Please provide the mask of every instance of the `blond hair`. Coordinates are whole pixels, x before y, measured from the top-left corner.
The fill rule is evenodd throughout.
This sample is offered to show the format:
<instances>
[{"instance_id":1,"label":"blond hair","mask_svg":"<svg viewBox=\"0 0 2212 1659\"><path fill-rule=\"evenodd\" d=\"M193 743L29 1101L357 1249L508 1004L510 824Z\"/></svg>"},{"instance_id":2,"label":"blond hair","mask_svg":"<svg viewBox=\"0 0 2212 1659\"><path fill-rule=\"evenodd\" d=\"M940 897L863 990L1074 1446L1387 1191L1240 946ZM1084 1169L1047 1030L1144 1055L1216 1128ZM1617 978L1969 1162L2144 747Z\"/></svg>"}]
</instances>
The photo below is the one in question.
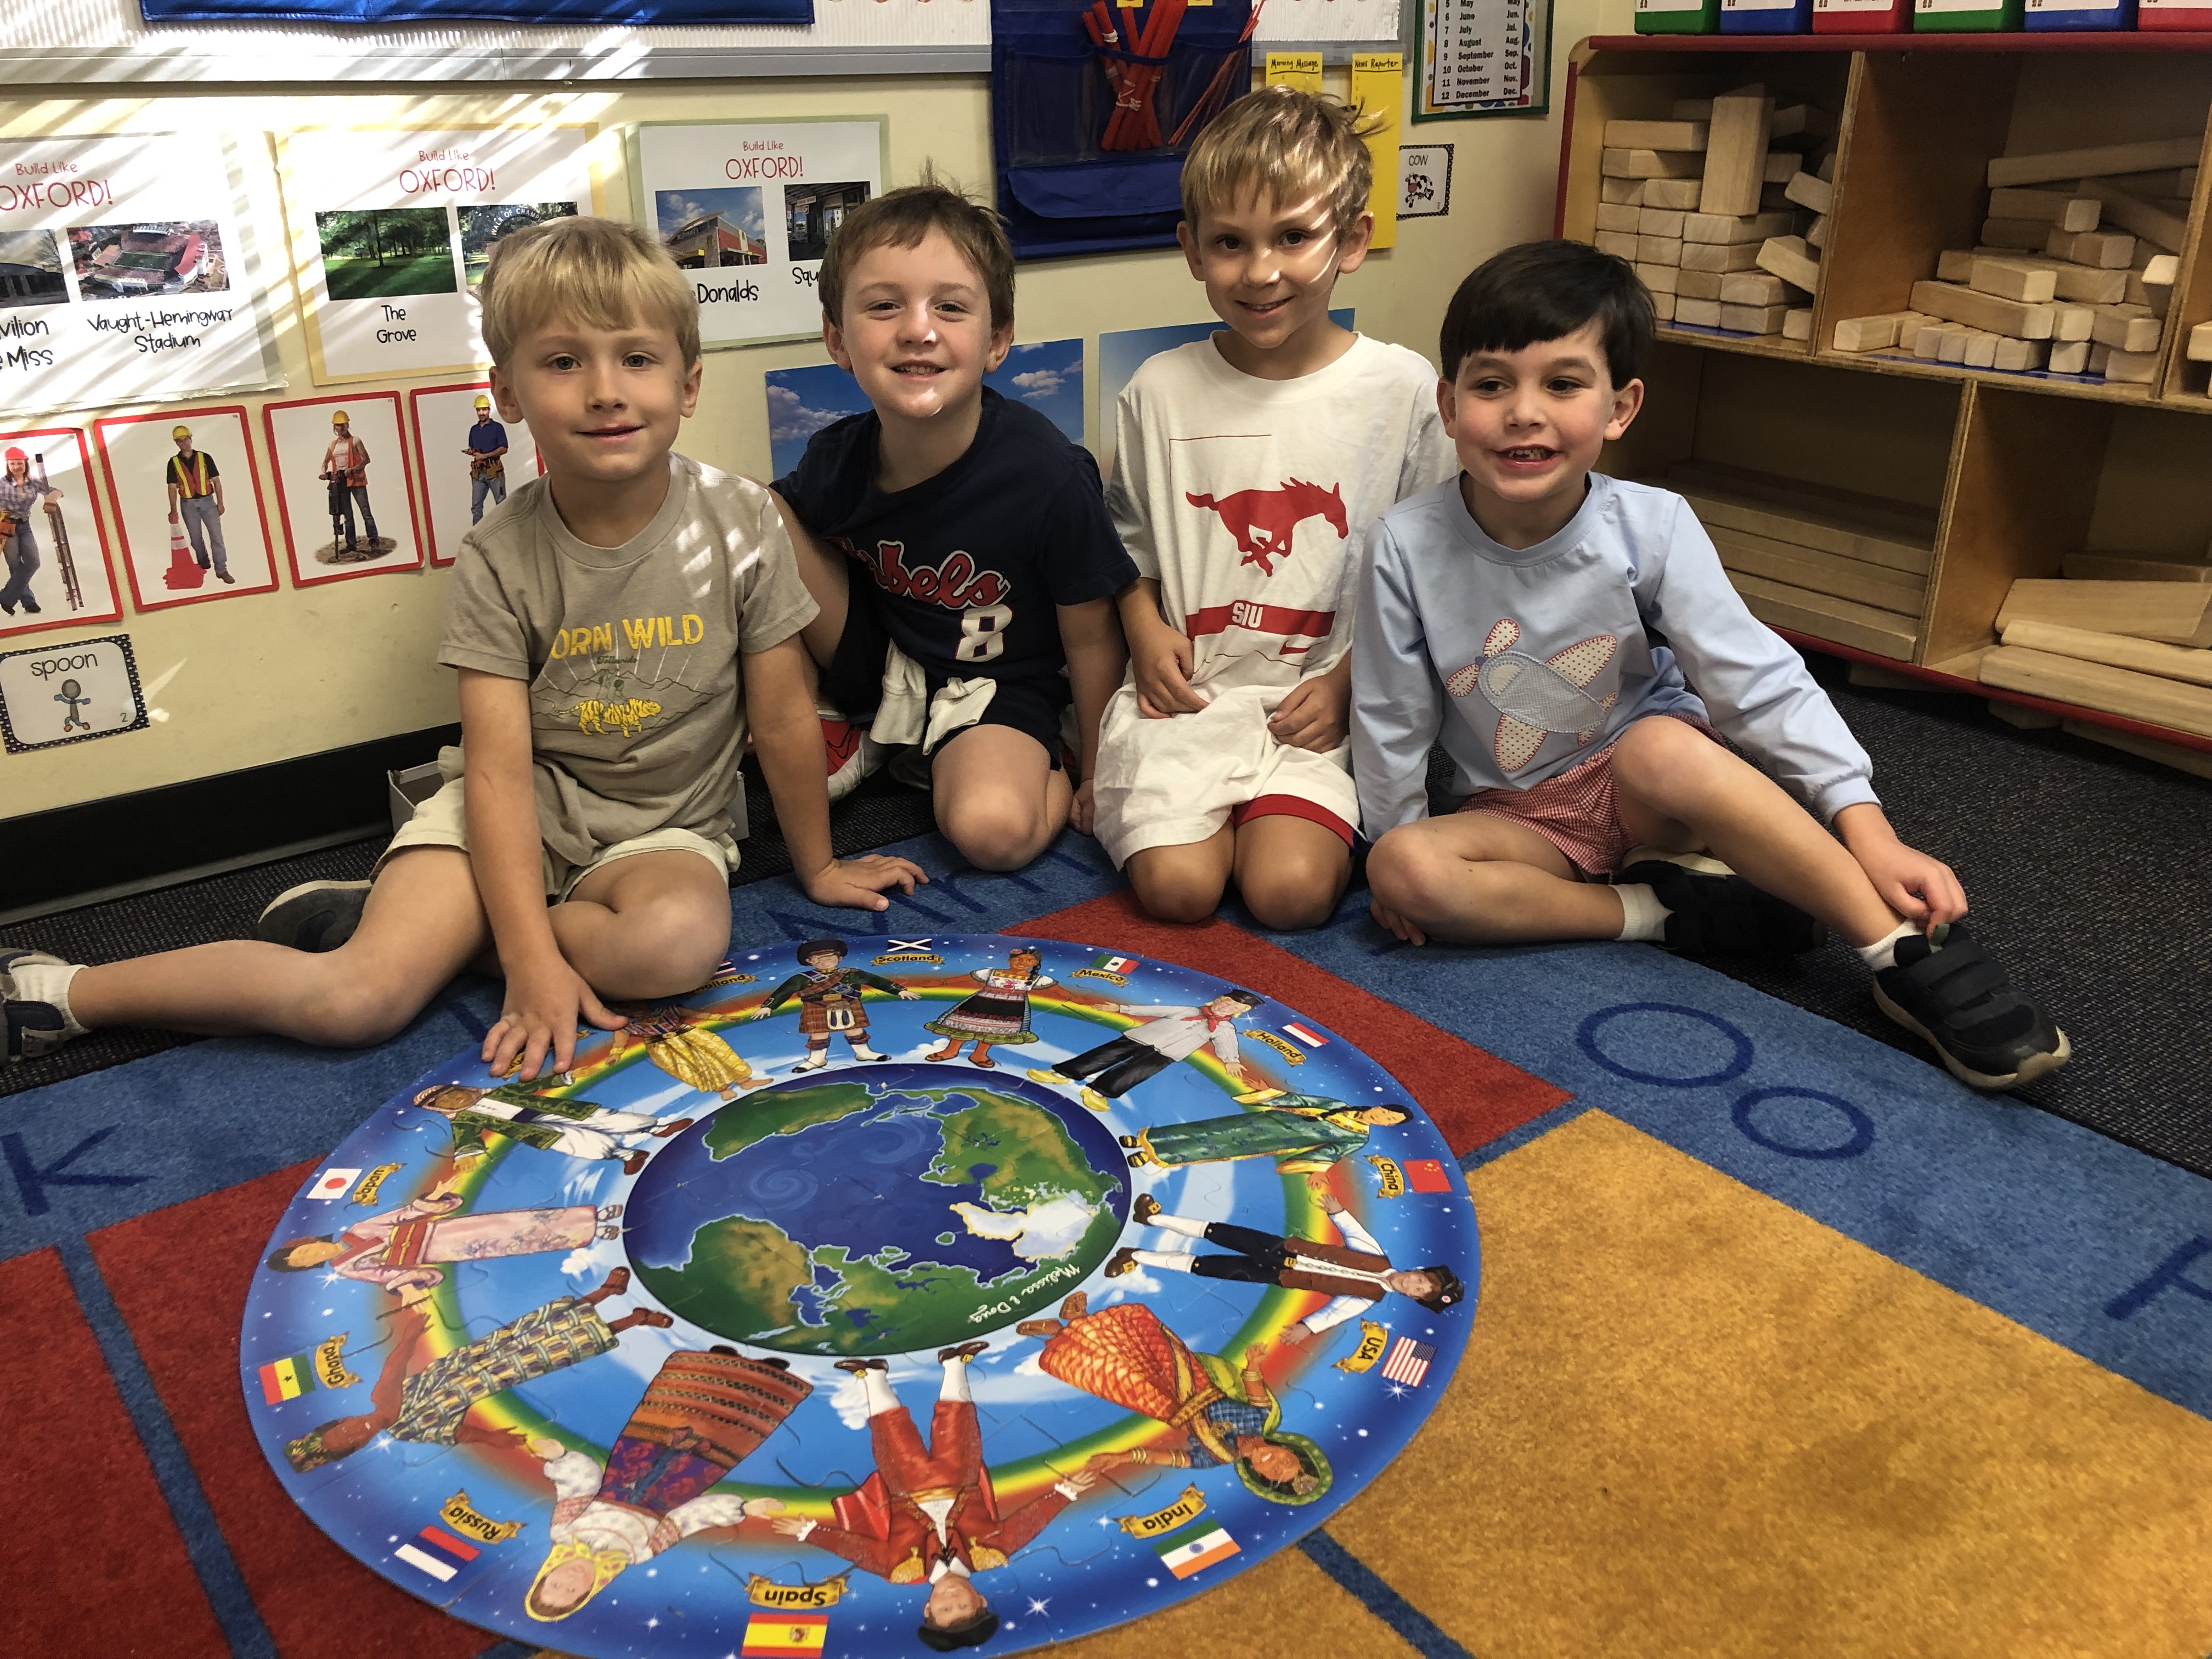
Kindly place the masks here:
<instances>
[{"instance_id":1,"label":"blond hair","mask_svg":"<svg viewBox=\"0 0 2212 1659\"><path fill-rule=\"evenodd\" d=\"M698 306L690 284L663 246L642 228L605 218L575 216L535 222L499 240L480 283L483 337L494 363L503 369L523 336L556 317L594 329L617 330L639 323L665 323L676 336L687 368L700 359Z\"/></svg>"},{"instance_id":2,"label":"blond hair","mask_svg":"<svg viewBox=\"0 0 2212 1659\"><path fill-rule=\"evenodd\" d=\"M817 286L825 319L842 327L843 289L855 264L878 246L916 247L933 229L942 233L977 274L988 297L993 333L1012 327L1014 319L1015 264L1013 253L1000 220L992 210L972 201L957 185L926 169L921 181L867 201L847 214L833 234L819 270Z\"/></svg>"},{"instance_id":3,"label":"blond hair","mask_svg":"<svg viewBox=\"0 0 2212 1659\"><path fill-rule=\"evenodd\" d=\"M1367 207L1372 179L1372 161L1362 135L1382 124L1334 98L1316 96L1285 85L1273 85L1231 103L1203 131L1189 150L1180 177L1183 211L1194 235L1204 211L1232 209L1243 201L1264 195L1283 210L1318 196L1325 198L1339 236L1348 234Z\"/></svg>"}]
</instances>

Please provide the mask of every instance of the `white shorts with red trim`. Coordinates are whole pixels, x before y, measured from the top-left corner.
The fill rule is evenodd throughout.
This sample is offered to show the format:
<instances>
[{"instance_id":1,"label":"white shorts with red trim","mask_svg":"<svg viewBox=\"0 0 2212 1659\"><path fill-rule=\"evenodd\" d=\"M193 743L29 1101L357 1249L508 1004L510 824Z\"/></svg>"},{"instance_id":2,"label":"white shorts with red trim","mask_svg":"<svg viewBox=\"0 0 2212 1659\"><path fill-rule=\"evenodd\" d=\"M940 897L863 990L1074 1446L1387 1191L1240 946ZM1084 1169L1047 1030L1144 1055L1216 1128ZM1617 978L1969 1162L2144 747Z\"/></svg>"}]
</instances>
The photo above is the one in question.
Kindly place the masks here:
<instances>
[{"instance_id":1,"label":"white shorts with red trim","mask_svg":"<svg viewBox=\"0 0 2212 1659\"><path fill-rule=\"evenodd\" d=\"M1206 841L1227 823L1273 814L1300 817L1325 826L1350 845L1358 816L1357 794L1349 773L1349 743L1325 754L1293 747L1274 738L1266 722L1290 688L1249 685L1216 690L1206 709L1158 720L1141 717L1133 685L1125 684L1110 700L1102 720L1094 796L1095 832L1118 868L1138 851Z\"/></svg>"}]
</instances>

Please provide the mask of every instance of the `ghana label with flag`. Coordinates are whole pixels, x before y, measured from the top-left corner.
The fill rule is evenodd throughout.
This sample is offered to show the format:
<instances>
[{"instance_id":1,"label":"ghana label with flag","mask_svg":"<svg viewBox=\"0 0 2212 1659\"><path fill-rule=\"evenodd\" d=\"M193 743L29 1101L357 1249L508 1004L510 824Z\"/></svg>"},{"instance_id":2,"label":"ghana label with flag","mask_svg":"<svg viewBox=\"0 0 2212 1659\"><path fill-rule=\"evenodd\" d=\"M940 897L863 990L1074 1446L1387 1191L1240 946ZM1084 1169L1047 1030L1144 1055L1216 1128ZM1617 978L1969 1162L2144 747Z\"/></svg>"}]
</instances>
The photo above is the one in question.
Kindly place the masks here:
<instances>
[{"instance_id":1,"label":"ghana label with flag","mask_svg":"<svg viewBox=\"0 0 2212 1659\"><path fill-rule=\"evenodd\" d=\"M465 1620L563 1654L688 1658L923 1656L955 1638L1005 1654L1073 1639L1204 1593L1320 1526L1408 1444L1464 1351L1479 1282L1476 1217L1443 1139L1357 1040L1229 981L1109 949L987 934L815 940L738 950L691 996L618 1007L623 1028L584 1034L568 1073L495 1079L467 1052L401 1090L316 1170L271 1237L244 1317L240 1395L263 1449L306 1516L375 1571Z\"/></svg>"}]
</instances>

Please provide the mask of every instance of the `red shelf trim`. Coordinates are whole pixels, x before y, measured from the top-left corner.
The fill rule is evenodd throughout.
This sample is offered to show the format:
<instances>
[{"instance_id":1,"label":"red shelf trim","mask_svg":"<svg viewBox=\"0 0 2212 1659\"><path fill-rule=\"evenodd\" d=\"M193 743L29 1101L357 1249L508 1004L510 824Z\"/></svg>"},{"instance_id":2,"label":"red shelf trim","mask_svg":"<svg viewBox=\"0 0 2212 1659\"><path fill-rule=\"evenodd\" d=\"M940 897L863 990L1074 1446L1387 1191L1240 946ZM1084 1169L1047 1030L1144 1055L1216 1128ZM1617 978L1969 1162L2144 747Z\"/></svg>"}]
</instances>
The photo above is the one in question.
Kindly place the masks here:
<instances>
[{"instance_id":1,"label":"red shelf trim","mask_svg":"<svg viewBox=\"0 0 2212 1659\"><path fill-rule=\"evenodd\" d=\"M1637 35L1588 37L1584 49L1607 52L1814 52L1936 51L1991 52L2212 52L2212 33L2148 31L1839 33L1795 35Z\"/></svg>"}]
</instances>

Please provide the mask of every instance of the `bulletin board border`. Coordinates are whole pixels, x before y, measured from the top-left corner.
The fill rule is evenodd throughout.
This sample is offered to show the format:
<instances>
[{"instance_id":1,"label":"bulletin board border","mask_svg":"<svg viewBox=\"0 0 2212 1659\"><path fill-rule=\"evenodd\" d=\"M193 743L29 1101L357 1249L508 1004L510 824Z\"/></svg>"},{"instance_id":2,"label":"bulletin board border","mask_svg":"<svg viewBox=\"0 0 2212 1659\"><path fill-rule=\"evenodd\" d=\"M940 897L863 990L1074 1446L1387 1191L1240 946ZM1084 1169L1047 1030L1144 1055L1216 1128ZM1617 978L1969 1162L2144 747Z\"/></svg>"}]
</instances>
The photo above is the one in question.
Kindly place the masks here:
<instances>
[{"instance_id":1,"label":"bulletin board border","mask_svg":"<svg viewBox=\"0 0 2212 1659\"><path fill-rule=\"evenodd\" d=\"M100 614L41 612L31 622L0 626L0 639L75 627L120 623L123 619L122 587L116 582L112 550L107 536L100 500L102 469L94 468L92 446L82 426L9 428L0 435L15 440L46 437L70 437L78 448L80 471L85 481L85 496L93 520L94 536L106 574L111 609ZM72 559L81 556L73 547Z\"/></svg>"},{"instance_id":2,"label":"bulletin board border","mask_svg":"<svg viewBox=\"0 0 2212 1659\"><path fill-rule=\"evenodd\" d=\"M343 392L319 396L270 402L263 405L264 434L276 485L287 554L295 589L337 581L424 569L428 556L416 498L414 463L410 449L405 407L398 390ZM305 575L301 568L273 419L276 410L386 399L391 402L401 449L400 469L416 552L414 561L337 571L327 575Z\"/></svg>"},{"instance_id":3,"label":"bulletin board border","mask_svg":"<svg viewBox=\"0 0 2212 1659\"><path fill-rule=\"evenodd\" d=\"M98 450L111 511L116 524L116 540L131 590L133 610L141 613L278 591L281 587L252 428L252 414L244 404L200 405L97 417L93 423L94 445ZM254 505L261 523L264 545L270 556L270 579L264 585L229 586L171 599L149 598L142 592L128 544L128 532L117 482L117 470L108 453L105 428L162 422L174 424L219 416L235 416L239 422Z\"/></svg>"}]
</instances>

